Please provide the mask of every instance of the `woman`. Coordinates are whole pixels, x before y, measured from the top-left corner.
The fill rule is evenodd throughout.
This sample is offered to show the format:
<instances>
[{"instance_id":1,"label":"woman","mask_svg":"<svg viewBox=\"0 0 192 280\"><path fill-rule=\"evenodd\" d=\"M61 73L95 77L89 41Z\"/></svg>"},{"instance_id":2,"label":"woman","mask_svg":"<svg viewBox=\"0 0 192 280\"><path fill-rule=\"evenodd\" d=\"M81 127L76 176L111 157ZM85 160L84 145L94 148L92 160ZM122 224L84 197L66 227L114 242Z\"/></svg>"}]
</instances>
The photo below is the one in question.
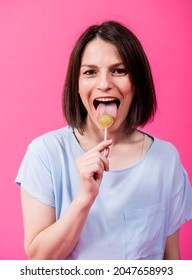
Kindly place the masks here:
<instances>
[{"instance_id":1,"label":"woman","mask_svg":"<svg viewBox=\"0 0 192 280\"><path fill-rule=\"evenodd\" d=\"M187 175L181 164L177 150L170 143L160 140L137 129L153 119L156 108L156 100L154 86L149 64L141 44L131 31L124 26L114 21L109 21L102 24L89 27L79 38L71 54L63 95L63 107L68 126L59 130L53 131L37 138L30 144L19 171L16 181L21 187L21 192L25 238L25 247L27 255L32 259L179 259L179 248L178 241L179 229L184 222L192 217L192 194ZM104 113L112 116L113 124L107 131L108 140L104 141L104 129L98 120Z\"/></svg>"}]
</instances>

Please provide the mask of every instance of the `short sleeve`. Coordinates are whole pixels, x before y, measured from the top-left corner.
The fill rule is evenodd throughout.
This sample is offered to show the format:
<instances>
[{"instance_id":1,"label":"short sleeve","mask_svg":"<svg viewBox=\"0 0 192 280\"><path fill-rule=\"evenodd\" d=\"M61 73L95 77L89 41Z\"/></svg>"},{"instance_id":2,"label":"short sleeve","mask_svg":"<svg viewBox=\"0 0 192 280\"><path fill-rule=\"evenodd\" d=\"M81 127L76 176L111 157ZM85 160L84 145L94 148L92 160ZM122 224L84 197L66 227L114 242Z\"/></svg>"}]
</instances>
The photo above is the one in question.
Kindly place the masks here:
<instances>
[{"instance_id":1,"label":"short sleeve","mask_svg":"<svg viewBox=\"0 0 192 280\"><path fill-rule=\"evenodd\" d=\"M192 189L189 181L188 176L185 170L182 166L180 160L178 153L176 157L176 162L174 171L174 175L172 187L171 194L168 217L168 225L167 236L169 236L178 230L182 225L182 224L191 219L192 219Z\"/></svg>"},{"instance_id":2,"label":"short sleeve","mask_svg":"<svg viewBox=\"0 0 192 280\"><path fill-rule=\"evenodd\" d=\"M31 142L24 157L18 172L15 182L16 183L21 186L30 194L38 199L44 203L54 207L55 206L53 189L52 178L49 164L49 160L47 152L45 143L41 137L39 137Z\"/></svg>"}]
</instances>

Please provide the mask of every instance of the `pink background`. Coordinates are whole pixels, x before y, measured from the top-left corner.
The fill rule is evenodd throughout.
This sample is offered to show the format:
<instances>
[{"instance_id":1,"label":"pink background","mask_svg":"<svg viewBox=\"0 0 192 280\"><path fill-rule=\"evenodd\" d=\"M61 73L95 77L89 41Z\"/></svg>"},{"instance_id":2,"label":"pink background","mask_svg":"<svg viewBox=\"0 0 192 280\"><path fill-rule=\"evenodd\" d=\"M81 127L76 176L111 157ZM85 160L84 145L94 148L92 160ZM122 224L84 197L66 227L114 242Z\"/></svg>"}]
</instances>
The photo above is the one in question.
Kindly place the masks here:
<instances>
[{"instance_id":1,"label":"pink background","mask_svg":"<svg viewBox=\"0 0 192 280\"><path fill-rule=\"evenodd\" d=\"M107 0L99 0L95 1L85 0L78 1L48 0L0 0L0 92L1 96L0 109L0 241L0 259L26 259L23 247L23 230L19 188L13 182L22 159L30 141L37 136L50 130L59 128L65 124L61 110L61 95L69 54L74 42L78 36L88 25L110 19L118 20L129 26L141 41L150 61L156 86L159 108L154 122L145 128L145 130L176 145L180 153L182 161L192 182L192 151L191 147L192 139L192 117L191 113L192 93L192 56L191 52L192 42L192 22L191 18L192 0ZM180 237L181 253L182 259L192 259L192 222L190 221L182 227Z\"/></svg>"}]
</instances>

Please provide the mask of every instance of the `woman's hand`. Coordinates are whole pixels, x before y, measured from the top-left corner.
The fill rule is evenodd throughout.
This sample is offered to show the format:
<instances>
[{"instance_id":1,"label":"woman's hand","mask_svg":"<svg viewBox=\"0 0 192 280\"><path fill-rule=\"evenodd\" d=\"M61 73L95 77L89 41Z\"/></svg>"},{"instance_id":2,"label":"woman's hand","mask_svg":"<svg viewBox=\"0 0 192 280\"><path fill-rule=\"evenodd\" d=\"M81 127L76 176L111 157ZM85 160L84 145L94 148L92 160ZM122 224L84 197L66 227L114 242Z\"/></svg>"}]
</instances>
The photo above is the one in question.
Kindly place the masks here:
<instances>
[{"instance_id":1,"label":"woman's hand","mask_svg":"<svg viewBox=\"0 0 192 280\"><path fill-rule=\"evenodd\" d=\"M99 192L99 188L102 180L103 174L104 171L108 171L109 169L109 163L107 158L109 154L109 147L112 143L112 140L106 140L108 141L103 141L97 145L97 146L85 153L77 159L77 165L80 181L80 188L79 195L82 197L92 201L93 202ZM106 152L105 157L103 153L103 152L106 148Z\"/></svg>"}]
</instances>

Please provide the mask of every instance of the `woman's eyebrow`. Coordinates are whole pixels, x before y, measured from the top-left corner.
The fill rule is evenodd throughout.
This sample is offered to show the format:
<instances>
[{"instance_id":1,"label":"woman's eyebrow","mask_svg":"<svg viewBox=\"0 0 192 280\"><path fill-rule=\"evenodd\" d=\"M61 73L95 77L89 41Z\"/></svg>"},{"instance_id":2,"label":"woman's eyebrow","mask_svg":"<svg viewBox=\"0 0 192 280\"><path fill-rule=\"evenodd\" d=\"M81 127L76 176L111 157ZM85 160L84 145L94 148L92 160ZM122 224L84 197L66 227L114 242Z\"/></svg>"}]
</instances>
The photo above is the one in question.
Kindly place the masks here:
<instances>
[{"instance_id":1,"label":"woman's eyebrow","mask_svg":"<svg viewBox=\"0 0 192 280\"><path fill-rule=\"evenodd\" d=\"M92 64L85 64L81 65L81 67L97 68L99 66ZM115 63L109 66L112 67L116 67L124 65L124 63L122 62L119 62Z\"/></svg>"},{"instance_id":2,"label":"woman's eyebrow","mask_svg":"<svg viewBox=\"0 0 192 280\"><path fill-rule=\"evenodd\" d=\"M111 67L113 67L124 66L124 63L122 62L117 62L119 63L112 64Z\"/></svg>"},{"instance_id":3,"label":"woman's eyebrow","mask_svg":"<svg viewBox=\"0 0 192 280\"><path fill-rule=\"evenodd\" d=\"M80 66L82 67L86 67L93 68L97 68L97 66L92 64L84 64Z\"/></svg>"}]
</instances>

